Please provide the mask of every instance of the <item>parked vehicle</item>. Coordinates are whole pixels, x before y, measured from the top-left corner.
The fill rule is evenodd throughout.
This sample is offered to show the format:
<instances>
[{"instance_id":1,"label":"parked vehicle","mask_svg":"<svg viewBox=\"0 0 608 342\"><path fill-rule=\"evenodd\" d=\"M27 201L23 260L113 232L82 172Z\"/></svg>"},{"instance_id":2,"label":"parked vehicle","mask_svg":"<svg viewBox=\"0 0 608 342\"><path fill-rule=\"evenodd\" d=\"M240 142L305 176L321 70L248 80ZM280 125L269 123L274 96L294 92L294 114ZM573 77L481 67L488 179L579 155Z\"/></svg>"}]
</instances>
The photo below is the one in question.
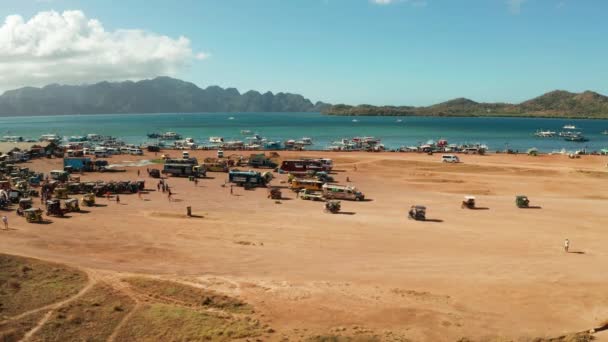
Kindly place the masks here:
<instances>
[{"instance_id":1,"label":"parked vehicle","mask_svg":"<svg viewBox=\"0 0 608 342\"><path fill-rule=\"evenodd\" d=\"M229 169L227 164L225 163L214 162L208 163L206 162L201 165L209 172L228 172Z\"/></svg>"},{"instance_id":2,"label":"parked vehicle","mask_svg":"<svg viewBox=\"0 0 608 342\"><path fill-rule=\"evenodd\" d=\"M17 215L22 216L24 215L25 210L32 208L33 204L33 202L31 198L21 198L19 201L19 205L16 211Z\"/></svg>"},{"instance_id":3,"label":"parked vehicle","mask_svg":"<svg viewBox=\"0 0 608 342\"><path fill-rule=\"evenodd\" d=\"M83 171L93 171L93 164L90 158L84 157L74 157L72 158L64 158L63 163L64 167L64 171L78 172Z\"/></svg>"},{"instance_id":4,"label":"parked vehicle","mask_svg":"<svg viewBox=\"0 0 608 342\"><path fill-rule=\"evenodd\" d=\"M248 166L256 168L269 168L273 169L277 167L278 165L264 154L260 154L254 154L250 155L250 157L248 161Z\"/></svg>"},{"instance_id":5,"label":"parked vehicle","mask_svg":"<svg viewBox=\"0 0 608 342\"><path fill-rule=\"evenodd\" d=\"M523 195L520 195L516 196L516 206L519 208L528 208L530 202L527 196Z\"/></svg>"},{"instance_id":6,"label":"parked vehicle","mask_svg":"<svg viewBox=\"0 0 608 342\"><path fill-rule=\"evenodd\" d=\"M243 171L237 169L229 171L229 182L237 184L239 186L252 187L261 186L265 186L269 181L272 176L271 174L267 172L263 174L262 173L250 170L248 171Z\"/></svg>"},{"instance_id":7,"label":"parked vehicle","mask_svg":"<svg viewBox=\"0 0 608 342\"><path fill-rule=\"evenodd\" d=\"M324 199L321 192L306 189L299 191L299 197L303 200L320 201L324 201Z\"/></svg>"},{"instance_id":8,"label":"parked vehicle","mask_svg":"<svg viewBox=\"0 0 608 342\"><path fill-rule=\"evenodd\" d=\"M328 212L333 214L338 213L341 209L341 202L339 201L334 200L330 201L327 201L325 204L325 212Z\"/></svg>"},{"instance_id":9,"label":"parked vehicle","mask_svg":"<svg viewBox=\"0 0 608 342\"><path fill-rule=\"evenodd\" d=\"M408 218L410 219L419 220L423 221L426 220L426 208L425 206L417 205L412 205L408 214Z\"/></svg>"},{"instance_id":10,"label":"parked vehicle","mask_svg":"<svg viewBox=\"0 0 608 342\"><path fill-rule=\"evenodd\" d=\"M61 170L54 170L50 171L50 177L52 180L56 180L61 182L65 182L68 181L69 177L69 173L65 171Z\"/></svg>"},{"instance_id":11,"label":"parked vehicle","mask_svg":"<svg viewBox=\"0 0 608 342\"><path fill-rule=\"evenodd\" d=\"M197 165L180 163L165 163L163 168L162 173L168 175L175 177L191 177L189 176L198 177L205 177L206 175L205 169Z\"/></svg>"},{"instance_id":12,"label":"parked vehicle","mask_svg":"<svg viewBox=\"0 0 608 342\"><path fill-rule=\"evenodd\" d=\"M29 208L24 211L24 215L28 223L38 222L39 223L43 221L42 214L42 210L39 208Z\"/></svg>"},{"instance_id":13,"label":"parked vehicle","mask_svg":"<svg viewBox=\"0 0 608 342\"><path fill-rule=\"evenodd\" d=\"M86 193L82 198L81 203L86 206L89 207L91 207L95 205L95 194L93 193Z\"/></svg>"},{"instance_id":14,"label":"parked vehicle","mask_svg":"<svg viewBox=\"0 0 608 342\"><path fill-rule=\"evenodd\" d=\"M153 178L160 178L161 174L161 171L158 169L150 169L148 172L149 176Z\"/></svg>"},{"instance_id":15,"label":"parked vehicle","mask_svg":"<svg viewBox=\"0 0 608 342\"><path fill-rule=\"evenodd\" d=\"M79 212L80 210L80 208L78 200L75 198L71 198L64 201L65 207L65 211L68 212Z\"/></svg>"},{"instance_id":16,"label":"parked vehicle","mask_svg":"<svg viewBox=\"0 0 608 342\"><path fill-rule=\"evenodd\" d=\"M270 187L268 194L268 198L275 200L279 200L282 199L282 194L280 189L276 187L272 187L271 189Z\"/></svg>"},{"instance_id":17,"label":"parked vehicle","mask_svg":"<svg viewBox=\"0 0 608 342\"><path fill-rule=\"evenodd\" d=\"M473 209L475 208L475 201L476 201L474 196L465 196L463 202L462 200L461 208L464 209L464 208Z\"/></svg>"},{"instance_id":18,"label":"parked vehicle","mask_svg":"<svg viewBox=\"0 0 608 342\"><path fill-rule=\"evenodd\" d=\"M459 160L458 156L451 154L447 155L442 155L442 162L447 163L458 163L460 162L460 158Z\"/></svg>"},{"instance_id":19,"label":"parked vehicle","mask_svg":"<svg viewBox=\"0 0 608 342\"><path fill-rule=\"evenodd\" d=\"M360 201L365 199L364 194L357 190L357 188L351 186L347 186L328 184L324 184L322 188L323 192L323 196L327 199L339 199Z\"/></svg>"},{"instance_id":20,"label":"parked vehicle","mask_svg":"<svg viewBox=\"0 0 608 342\"><path fill-rule=\"evenodd\" d=\"M296 178L291 181L290 185L290 189L297 192L303 190L322 191L323 189L324 183L315 179L306 179Z\"/></svg>"},{"instance_id":21,"label":"parked vehicle","mask_svg":"<svg viewBox=\"0 0 608 342\"><path fill-rule=\"evenodd\" d=\"M49 216L57 216L61 217L64 216L64 211L61 207L61 203L58 199L54 199L46 202L46 215Z\"/></svg>"},{"instance_id":22,"label":"parked vehicle","mask_svg":"<svg viewBox=\"0 0 608 342\"><path fill-rule=\"evenodd\" d=\"M309 160L286 160L281 163L280 170L289 172L296 171L307 171L311 170L314 171L328 171L331 169L327 166L322 164L320 161L311 159Z\"/></svg>"}]
</instances>

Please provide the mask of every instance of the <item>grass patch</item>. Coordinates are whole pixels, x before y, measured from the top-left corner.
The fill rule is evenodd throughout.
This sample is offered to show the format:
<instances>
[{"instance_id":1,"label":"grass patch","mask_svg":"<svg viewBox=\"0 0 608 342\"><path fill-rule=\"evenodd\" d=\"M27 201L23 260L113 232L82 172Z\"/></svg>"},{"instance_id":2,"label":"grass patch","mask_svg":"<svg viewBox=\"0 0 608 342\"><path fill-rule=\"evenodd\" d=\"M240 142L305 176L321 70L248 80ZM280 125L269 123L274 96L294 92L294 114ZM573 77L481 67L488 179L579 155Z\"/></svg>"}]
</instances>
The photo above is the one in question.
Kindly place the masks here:
<instances>
[{"instance_id":1,"label":"grass patch","mask_svg":"<svg viewBox=\"0 0 608 342\"><path fill-rule=\"evenodd\" d=\"M124 280L136 291L147 295L161 301L174 301L187 306L217 309L233 313L253 313L252 307L239 299L220 294L216 292L174 282L140 277L132 277Z\"/></svg>"},{"instance_id":2,"label":"grass patch","mask_svg":"<svg viewBox=\"0 0 608 342\"><path fill-rule=\"evenodd\" d=\"M160 164L164 164L165 161L162 159L153 159L149 160L151 162L149 163Z\"/></svg>"},{"instance_id":3,"label":"grass patch","mask_svg":"<svg viewBox=\"0 0 608 342\"><path fill-rule=\"evenodd\" d=\"M117 337L117 341L202 341L206 340L219 341L231 341L236 339L249 338L259 336L264 332L258 322L254 320L230 317L230 315L221 315L185 307L165 304L150 304L137 311L123 328Z\"/></svg>"},{"instance_id":4,"label":"grass patch","mask_svg":"<svg viewBox=\"0 0 608 342\"><path fill-rule=\"evenodd\" d=\"M0 341L7 342L16 342L21 340L27 332L33 329L36 325L42 318L46 312L39 312L32 314L28 315L19 320L9 321L3 324L0 324Z\"/></svg>"},{"instance_id":5,"label":"grass patch","mask_svg":"<svg viewBox=\"0 0 608 342\"><path fill-rule=\"evenodd\" d=\"M35 334L31 340L36 341L106 341L116 327L124 317L133 307L135 303L124 294L105 285L100 284L95 286L80 298L60 308L54 312L48 322Z\"/></svg>"},{"instance_id":6,"label":"grass patch","mask_svg":"<svg viewBox=\"0 0 608 342\"><path fill-rule=\"evenodd\" d=\"M85 273L66 266L28 258L0 254L0 318L6 318L20 314L24 312L51 304L74 295L87 283L87 277Z\"/></svg>"}]
</instances>

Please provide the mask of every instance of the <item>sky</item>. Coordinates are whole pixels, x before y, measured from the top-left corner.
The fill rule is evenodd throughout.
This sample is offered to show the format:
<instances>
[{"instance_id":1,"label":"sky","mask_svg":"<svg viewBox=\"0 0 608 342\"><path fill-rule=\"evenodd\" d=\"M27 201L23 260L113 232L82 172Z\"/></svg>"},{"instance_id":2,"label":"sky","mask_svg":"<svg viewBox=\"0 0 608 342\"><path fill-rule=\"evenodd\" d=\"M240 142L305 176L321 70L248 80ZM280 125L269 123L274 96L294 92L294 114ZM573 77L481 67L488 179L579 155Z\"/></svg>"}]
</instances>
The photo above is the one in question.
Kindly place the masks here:
<instances>
[{"instance_id":1,"label":"sky","mask_svg":"<svg viewBox=\"0 0 608 342\"><path fill-rule=\"evenodd\" d=\"M387 105L427 105L461 97L487 102L520 102L555 89L574 91L592 90L608 95L608 1L602 0L178 0L127 0L110 2L106 0L0 0L0 91L26 86L40 86L52 83L81 84L103 81L137 80L166 75L192 82L201 87L213 85L236 88L243 92L250 90L299 93L313 100L335 103Z\"/></svg>"}]
</instances>

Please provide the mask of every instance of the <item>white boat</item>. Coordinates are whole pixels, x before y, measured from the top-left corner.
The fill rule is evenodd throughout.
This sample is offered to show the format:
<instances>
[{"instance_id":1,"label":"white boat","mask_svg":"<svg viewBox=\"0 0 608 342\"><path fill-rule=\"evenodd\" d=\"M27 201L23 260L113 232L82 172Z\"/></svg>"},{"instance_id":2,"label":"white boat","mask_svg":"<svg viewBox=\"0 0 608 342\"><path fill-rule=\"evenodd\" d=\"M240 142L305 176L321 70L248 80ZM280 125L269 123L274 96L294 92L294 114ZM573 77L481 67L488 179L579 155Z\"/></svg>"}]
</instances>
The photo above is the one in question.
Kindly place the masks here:
<instances>
[{"instance_id":1,"label":"white boat","mask_svg":"<svg viewBox=\"0 0 608 342\"><path fill-rule=\"evenodd\" d=\"M602 135L608 135L608 130L603 130L605 131L601 132Z\"/></svg>"},{"instance_id":2,"label":"white boat","mask_svg":"<svg viewBox=\"0 0 608 342\"><path fill-rule=\"evenodd\" d=\"M301 142L302 145L312 145L313 143L312 139L308 137L303 137L300 142Z\"/></svg>"},{"instance_id":3,"label":"white boat","mask_svg":"<svg viewBox=\"0 0 608 342\"><path fill-rule=\"evenodd\" d=\"M22 136L4 136L3 138L2 136L2 141L5 142L23 142L24 140Z\"/></svg>"},{"instance_id":4,"label":"white boat","mask_svg":"<svg viewBox=\"0 0 608 342\"><path fill-rule=\"evenodd\" d=\"M166 140L177 140L181 138L181 135L178 134L174 132L166 132L161 135L160 138Z\"/></svg>"},{"instance_id":5,"label":"white boat","mask_svg":"<svg viewBox=\"0 0 608 342\"><path fill-rule=\"evenodd\" d=\"M241 135L248 135L252 134L252 131L248 130L242 130L240 131Z\"/></svg>"},{"instance_id":6,"label":"white boat","mask_svg":"<svg viewBox=\"0 0 608 342\"><path fill-rule=\"evenodd\" d=\"M219 137L213 136L215 137L210 137L209 140L210 143L214 143L217 144L222 143L224 142L224 138L223 137Z\"/></svg>"},{"instance_id":7,"label":"white boat","mask_svg":"<svg viewBox=\"0 0 608 342\"><path fill-rule=\"evenodd\" d=\"M401 119L397 119L396 121L397 123L401 123L403 121Z\"/></svg>"},{"instance_id":8,"label":"white boat","mask_svg":"<svg viewBox=\"0 0 608 342\"><path fill-rule=\"evenodd\" d=\"M232 117L229 117L228 120L233 120L236 118Z\"/></svg>"},{"instance_id":9,"label":"white boat","mask_svg":"<svg viewBox=\"0 0 608 342\"><path fill-rule=\"evenodd\" d=\"M578 128L574 125L565 125L564 124L563 129L567 129L574 130Z\"/></svg>"},{"instance_id":10,"label":"white boat","mask_svg":"<svg viewBox=\"0 0 608 342\"><path fill-rule=\"evenodd\" d=\"M62 138L59 136L55 134L44 134L43 136L42 134L39 140L39 141L44 142L57 142L61 141Z\"/></svg>"},{"instance_id":11,"label":"white boat","mask_svg":"<svg viewBox=\"0 0 608 342\"><path fill-rule=\"evenodd\" d=\"M545 130L541 130L543 129L536 131L534 135L538 137L544 137L542 138L549 137L554 137L557 133L553 131Z\"/></svg>"},{"instance_id":12,"label":"white boat","mask_svg":"<svg viewBox=\"0 0 608 342\"><path fill-rule=\"evenodd\" d=\"M353 118L352 122L355 123L359 121L360 120L354 119Z\"/></svg>"}]
</instances>

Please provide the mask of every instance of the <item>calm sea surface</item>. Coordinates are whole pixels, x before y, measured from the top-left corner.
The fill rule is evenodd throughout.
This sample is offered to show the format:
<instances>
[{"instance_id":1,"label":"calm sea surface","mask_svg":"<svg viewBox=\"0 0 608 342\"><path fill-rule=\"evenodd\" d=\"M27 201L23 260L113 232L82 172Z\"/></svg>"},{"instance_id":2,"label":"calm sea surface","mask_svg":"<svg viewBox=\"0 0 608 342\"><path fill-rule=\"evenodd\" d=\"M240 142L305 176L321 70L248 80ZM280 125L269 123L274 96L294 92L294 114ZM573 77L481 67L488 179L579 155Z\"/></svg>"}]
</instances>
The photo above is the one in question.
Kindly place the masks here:
<instances>
[{"instance_id":1,"label":"calm sea surface","mask_svg":"<svg viewBox=\"0 0 608 342\"><path fill-rule=\"evenodd\" d=\"M597 150L608 147L608 135L602 135L601 131L608 130L608 120L525 119L521 118L449 118L427 117L359 117L327 116L316 113L229 113L173 114L68 115L62 116L8 117L0 118L0 135L15 135L37 139L43 134L57 134L65 136L84 135L91 133L116 136L130 143L142 143L148 141L146 134L152 132L174 131L185 137L192 137L199 143L207 143L210 136L220 136L226 139L244 140L240 130L250 130L270 140L298 139L309 136L315 143L311 148L322 149L338 139L359 136L373 136L381 139L388 148L420 144L429 140L446 139L451 143L485 143L492 150L502 150L506 147L522 151L535 147L542 151L556 151L564 148L568 151L582 149ZM560 131L565 124L575 124L590 141L581 143L567 142L560 138L537 138L532 135L538 129Z\"/></svg>"}]
</instances>

